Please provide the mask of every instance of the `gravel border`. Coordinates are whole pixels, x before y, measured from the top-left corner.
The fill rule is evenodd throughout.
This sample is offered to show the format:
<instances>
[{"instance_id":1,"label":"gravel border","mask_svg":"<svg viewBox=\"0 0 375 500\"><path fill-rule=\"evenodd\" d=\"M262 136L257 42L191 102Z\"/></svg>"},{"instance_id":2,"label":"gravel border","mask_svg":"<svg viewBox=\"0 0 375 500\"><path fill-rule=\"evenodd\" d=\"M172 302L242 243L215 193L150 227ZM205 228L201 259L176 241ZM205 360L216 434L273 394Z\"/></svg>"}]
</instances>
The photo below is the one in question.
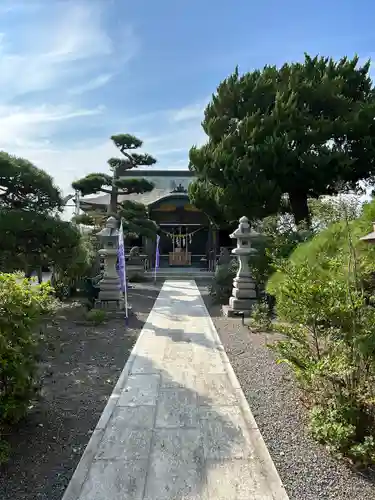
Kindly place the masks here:
<instances>
[{"instance_id":1,"label":"gravel border","mask_svg":"<svg viewBox=\"0 0 375 500\"><path fill-rule=\"evenodd\" d=\"M291 500L368 500L375 497L375 478L370 480L354 472L344 463L331 456L325 448L314 441L308 434L306 418L307 414L301 400L301 394L290 370L285 365L276 364L274 354L266 345L275 338L272 334L254 334L237 319L222 317L220 305L213 305L206 289L200 288L203 298L235 372L282 481Z\"/></svg>"},{"instance_id":2,"label":"gravel border","mask_svg":"<svg viewBox=\"0 0 375 500\"><path fill-rule=\"evenodd\" d=\"M9 437L12 449L10 462L0 467L0 500L61 500L65 490L99 419L135 342L159 293L160 285L142 284L135 284L129 291L129 301L132 305L134 314L129 317L129 323L125 329L124 318L112 318L107 322L97 326L88 325L82 322L83 311L79 308L76 312L69 310L47 329L46 343L42 357L44 376L42 392L42 398L36 402L26 419L13 429Z\"/></svg>"}]
</instances>

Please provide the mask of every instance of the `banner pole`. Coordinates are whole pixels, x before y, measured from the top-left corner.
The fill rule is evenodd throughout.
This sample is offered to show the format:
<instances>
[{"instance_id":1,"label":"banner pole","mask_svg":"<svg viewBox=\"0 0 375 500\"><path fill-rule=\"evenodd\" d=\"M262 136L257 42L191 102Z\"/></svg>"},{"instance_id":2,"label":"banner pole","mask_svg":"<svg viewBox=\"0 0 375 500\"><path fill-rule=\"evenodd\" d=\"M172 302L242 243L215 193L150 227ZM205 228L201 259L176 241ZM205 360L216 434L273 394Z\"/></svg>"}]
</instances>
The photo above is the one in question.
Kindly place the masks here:
<instances>
[{"instance_id":1,"label":"banner pole","mask_svg":"<svg viewBox=\"0 0 375 500\"><path fill-rule=\"evenodd\" d=\"M154 284L156 284L157 274L157 270L159 266L159 261L160 257L159 252L159 245L160 237L158 234L156 237L156 250L155 259L154 278Z\"/></svg>"},{"instance_id":2,"label":"banner pole","mask_svg":"<svg viewBox=\"0 0 375 500\"><path fill-rule=\"evenodd\" d=\"M118 251L119 270L121 286L122 290L120 290L124 293L125 309L125 315L126 321L128 318L128 302L126 271L125 252L124 243L123 224L121 219L119 234Z\"/></svg>"}]
</instances>

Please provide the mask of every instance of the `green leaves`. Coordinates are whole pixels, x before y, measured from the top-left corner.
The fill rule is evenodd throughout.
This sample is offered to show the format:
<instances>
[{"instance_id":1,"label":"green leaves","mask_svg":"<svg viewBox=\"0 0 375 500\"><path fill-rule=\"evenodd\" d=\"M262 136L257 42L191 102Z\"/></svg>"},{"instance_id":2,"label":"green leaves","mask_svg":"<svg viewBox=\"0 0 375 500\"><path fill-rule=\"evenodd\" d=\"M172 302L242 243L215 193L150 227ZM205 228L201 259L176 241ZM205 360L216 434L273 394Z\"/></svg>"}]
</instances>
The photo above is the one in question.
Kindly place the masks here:
<instances>
[{"instance_id":1,"label":"green leaves","mask_svg":"<svg viewBox=\"0 0 375 500\"><path fill-rule=\"evenodd\" d=\"M0 232L2 236L0 243L0 252L3 268L24 269L26 264L37 266L53 262L57 264L68 263L80 241L80 235L76 228L69 222L63 221L57 217L31 212L24 212L20 210L0 210Z\"/></svg>"},{"instance_id":2,"label":"green leaves","mask_svg":"<svg viewBox=\"0 0 375 500\"><path fill-rule=\"evenodd\" d=\"M192 148L190 152L190 168L198 174L199 178L225 190L230 195L229 185L237 192L238 203L231 207L237 217L245 214L252 219L276 213L281 203L282 196L288 194L293 215L297 224L304 220L309 222L308 198L315 198L323 194L334 194L344 188L356 188L359 180L372 178L375 172L375 103L371 80L368 75L369 63L359 68L358 58L334 60L330 58L305 56L304 63L285 64L280 68L270 66L239 76L238 69L220 84L206 109L202 126L209 137L208 143L200 148Z\"/></svg>"},{"instance_id":3,"label":"green leaves","mask_svg":"<svg viewBox=\"0 0 375 500\"><path fill-rule=\"evenodd\" d=\"M102 191L107 192L104 188L110 188L112 184L112 176L102 173L92 173L72 183L72 188L80 192L83 196L97 193Z\"/></svg>"},{"instance_id":4,"label":"green leaves","mask_svg":"<svg viewBox=\"0 0 375 500\"><path fill-rule=\"evenodd\" d=\"M138 237L139 236L145 236L149 238L155 238L158 230L158 227L155 222L149 219L147 207L142 203L126 200L120 204L119 214L123 221L123 225L126 236Z\"/></svg>"},{"instance_id":5,"label":"green leaves","mask_svg":"<svg viewBox=\"0 0 375 500\"><path fill-rule=\"evenodd\" d=\"M123 179L118 179L114 181L114 185L120 189L119 194L145 193L150 191L154 188L154 184L146 179L142 178L121 178Z\"/></svg>"},{"instance_id":6,"label":"green leaves","mask_svg":"<svg viewBox=\"0 0 375 500\"><path fill-rule=\"evenodd\" d=\"M141 148L143 144L141 140L134 136L129 134L117 134L111 136L111 139L117 148L121 151L122 151Z\"/></svg>"},{"instance_id":7,"label":"green leaves","mask_svg":"<svg viewBox=\"0 0 375 500\"><path fill-rule=\"evenodd\" d=\"M307 394L311 405L310 426L313 436L334 451L364 465L374 464L375 460L375 390L375 310L363 283L370 268L362 264L363 255L357 254L358 236L355 224L361 226L360 221L335 224L298 248L289 261L280 264L279 273L283 277L267 289L276 295L278 317L283 323L276 328L285 336L283 340L272 345L280 359L292 367L302 388ZM370 217L372 211L368 206L364 216ZM375 261L372 255L372 275Z\"/></svg>"},{"instance_id":8,"label":"green leaves","mask_svg":"<svg viewBox=\"0 0 375 500\"><path fill-rule=\"evenodd\" d=\"M54 186L52 178L44 171L36 167L31 163L25 159L10 155L4 152L0 152L0 209L30 210L40 213L57 210L62 210L63 204L61 194L57 187Z\"/></svg>"},{"instance_id":9,"label":"green leaves","mask_svg":"<svg viewBox=\"0 0 375 500\"><path fill-rule=\"evenodd\" d=\"M113 173L110 175L102 173L93 173L71 184L74 190L78 190L83 196L98 193L100 192L110 194L110 200L108 210L111 214L116 214L118 210L119 200L119 195L138 194L152 191L154 184L144 179L125 177L128 171L139 166L150 166L156 163L156 159L146 153L142 154L132 152L143 145L142 141L136 137L129 134L118 134L111 137L114 144L126 158L109 158L108 163Z\"/></svg>"},{"instance_id":10,"label":"green leaves","mask_svg":"<svg viewBox=\"0 0 375 500\"><path fill-rule=\"evenodd\" d=\"M37 386L37 351L40 338L35 332L35 328L45 314L51 311L54 301L52 294L52 289L49 285L33 286L26 280L20 280L18 275L0 274L0 407L0 431L5 422L15 422L24 416L31 399L35 397Z\"/></svg>"}]
</instances>

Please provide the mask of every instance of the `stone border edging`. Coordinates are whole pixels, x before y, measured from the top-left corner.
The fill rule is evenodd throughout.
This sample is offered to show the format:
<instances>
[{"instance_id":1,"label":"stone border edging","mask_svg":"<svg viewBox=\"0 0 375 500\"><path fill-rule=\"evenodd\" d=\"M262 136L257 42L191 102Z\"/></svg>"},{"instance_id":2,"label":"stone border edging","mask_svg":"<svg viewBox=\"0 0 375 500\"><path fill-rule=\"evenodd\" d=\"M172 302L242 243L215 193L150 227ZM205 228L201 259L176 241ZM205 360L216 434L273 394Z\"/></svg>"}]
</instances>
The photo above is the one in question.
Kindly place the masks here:
<instances>
[{"instance_id":1,"label":"stone border edging","mask_svg":"<svg viewBox=\"0 0 375 500\"><path fill-rule=\"evenodd\" d=\"M200 293L203 307L206 311L209 324L216 348L220 353L233 389L238 398L240 408L245 420L245 422L250 432L255 430L259 431L259 438L253 441L254 448L256 456L260 459L265 466L264 469L266 472L266 480L272 494L274 500L289 500L289 497L282 482L259 429L240 384L231 364L215 326L202 297Z\"/></svg>"}]
</instances>

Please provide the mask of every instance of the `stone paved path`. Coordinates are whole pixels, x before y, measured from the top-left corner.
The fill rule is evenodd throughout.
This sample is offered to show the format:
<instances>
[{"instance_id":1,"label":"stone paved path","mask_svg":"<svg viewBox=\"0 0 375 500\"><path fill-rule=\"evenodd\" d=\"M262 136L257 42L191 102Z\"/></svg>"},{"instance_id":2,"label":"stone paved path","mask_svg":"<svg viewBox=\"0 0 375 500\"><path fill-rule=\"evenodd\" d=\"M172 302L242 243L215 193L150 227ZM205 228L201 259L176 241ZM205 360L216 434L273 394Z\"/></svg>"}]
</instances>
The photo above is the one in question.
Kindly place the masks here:
<instances>
[{"instance_id":1,"label":"stone paved path","mask_svg":"<svg viewBox=\"0 0 375 500\"><path fill-rule=\"evenodd\" d=\"M194 281L166 281L162 289L77 469L62 500L289 500L217 334L199 291Z\"/></svg>"}]
</instances>

